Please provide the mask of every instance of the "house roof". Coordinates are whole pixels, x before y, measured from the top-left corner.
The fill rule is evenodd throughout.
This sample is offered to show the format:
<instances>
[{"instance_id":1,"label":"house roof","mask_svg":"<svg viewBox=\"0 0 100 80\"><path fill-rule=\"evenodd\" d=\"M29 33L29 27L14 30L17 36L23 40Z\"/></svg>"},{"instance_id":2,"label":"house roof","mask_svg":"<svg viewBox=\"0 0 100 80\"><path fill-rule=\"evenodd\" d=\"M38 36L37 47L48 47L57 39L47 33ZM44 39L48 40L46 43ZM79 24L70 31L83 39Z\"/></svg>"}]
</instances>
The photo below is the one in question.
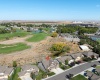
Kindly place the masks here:
<instances>
[{"instance_id":1,"label":"house roof","mask_svg":"<svg viewBox=\"0 0 100 80\"><path fill-rule=\"evenodd\" d=\"M91 50L87 47L89 46L83 45L78 46L84 51L88 51Z\"/></svg>"},{"instance_id":2,"label":"house roof","mask_svg":"<svg viewBox=\"0 0 100 80\"><path fill-rule=\"evenodd\" d=\"M0 64L0 73L4 73L7 67L8 66L1 66Z\"/></svg>"},{"instance_id":3,"label":"house roof","mask_svg":"<svg viewBox=\"0 0 100 80\"><path fill-rule=\"evenodd\" d=\"M26 73L26 71L22 71L18 73L19 78L20 76L24 76Z\"/></svg>"},{"instance_id":4,"label":"house roof","mask_svg":"<svg viewBox=\"0 0 100 80\"><path fill-rule=\"evenodd\" d=\"M6 66L0 66L0 73L4 73L4 75L9 75L13 70L13 68L10 68Z\"/></svg>"},{"instance_id":5,"label":"house roof","mask_svg":"<svg viewBox=\"0 0 100 80\"><path fill-rule=\"evenodd\" d=\"M13 68L8 68L5 70L5 74L8 75L13 71Z\"/></svg>"},{"instance_id":6,"label":"house roof","mask_svg":"<svg viewBox=\"0 0 100 80\"><path fill-rule=\"evenodd\" d=\"M33 68L34 69L36 70L34 71L38 71L39 69L36 65L32 65L29 64L21 66L22 70L25 71L26 71Z\"/></svg>"},{"instance_id":7,"label":"house roof","mask_svg":"<svg viewBox=\"0 0 100 80\"><path fill-rule=\"evenodd\" d=\"M7 78L3 78L1 79L0 80L9 80Z\"/></svg>"},{"instance_id":8,"label":"house roof","mask_svg":"<svg viewBox=\"0 0 100 80\"><path fill-rule=\"evenodd\" d=\"M70 56L75 59L78 57L81 57L82 55L82 53L74 53L76 54L71 54Z\"/></svg>"},{"instance_id":9,"label":"house roof","mask_svg":"<svg viewBox=\"0 0 100 80\"><path fill-rule=\"evenodd\" d=\"M56 60L54 60L51 58L48 60L44 58L43 58L42 62L44 66L46 69L53 63L59 64L58 63Z\"/></svg>"},{"instance_id":10,"label":"house roof","mask_svg":"<svg viewBox=\"0 0 100 80\"><path fill-rule=\"evenodd\" d=\"M63 56L56 59L57 60L62 63L65 63L65 60L69 60L68 61L72 60L72 57L70 56Z\"/></svg>"},{"instance_id":11,"label":"house roof","mask_svg":"<svg viewBox=\"0 0 100 80\"><path fill-rule=\"evenodd\" d=\"M67 60L66 56L65 56L55 59L62 63L65 63L66 58Z\"/></svg>"},{"instance_id":12,"label":"house roof","mask_svg":"<svg viewBox=\"0 0 100 80\"><path fill-rule=\"evenodd\" d=\"M88 57L93 55L97 56L99 55L93 52L89 51L90 52L83 52L82 54Z\"/></svg>"}]
</instances>

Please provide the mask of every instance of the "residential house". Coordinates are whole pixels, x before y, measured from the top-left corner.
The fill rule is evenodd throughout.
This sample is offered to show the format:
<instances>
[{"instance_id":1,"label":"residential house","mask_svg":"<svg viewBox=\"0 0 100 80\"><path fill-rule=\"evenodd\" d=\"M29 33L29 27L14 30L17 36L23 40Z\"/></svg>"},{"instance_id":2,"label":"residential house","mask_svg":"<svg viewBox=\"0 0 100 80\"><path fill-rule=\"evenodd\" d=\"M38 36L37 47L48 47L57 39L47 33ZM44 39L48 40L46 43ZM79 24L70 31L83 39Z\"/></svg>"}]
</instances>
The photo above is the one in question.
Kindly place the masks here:
<instances>
[{"instance_id":1,"label":"residential house","mask_svg":"<svg viewBox=\"0 0 100 80\"><path fill-rule=\"evenodd\" d=\"M38 62L38 67L45 72L50 71L53 69L55 69L59 67L59 62L56 60L51 59L53 58L46 57L48 58L43 58L42 61Z\"/></svg>"},{"instance_id":2,"label":"residential house","mask_svg":"<svg viewBox=\"0 0 100 80\"><path fill-rule=\"evenodd\" d=\"M61 34L61 36L65 38L67 41L76 42L80 42L80 40L76 35L72 35L67 33L63 34L65 33Z\"/></svg>"},{"instance_id":3,"label":"residential house","mask_svg":"<svg viewBox=\"0 0 100 80\"><path fill-rule=\"evenodd\" d=\"M100 39L100 35L93 35L95 36L90 36L91 39L95 41L99 41Z\"/></svg>"},{"instance_id":4,"label":"residential house","mask_svg":"<svg viewBox=\"0 0 100 80\"><path fill-rule=\"evenodd\" d=\"M80 49L84 51L90 51L89 47L85 45L79 45Z\"/></svg>"},{"instance_id":5,"label":"residential house","mask_svg":"<svg viewBox=\"0 0 100 80\"><path fill-rule=\"evenodd\" d=\"M83 55L83 57L85 57L93 59L93 58L98 59L99 55L95 53L90 51L87 51L82 53Z\"/></svg>"},{"instance_id":6,"label":"residential house","mask_svg":"<svg viewBox=\"0 0 100 80\"><path fill-rule=\"evenodd\" d=\"M68 63L69 65L74 62L74 59L70 56L63 56L61 57L57 57L56 60L61 63L64 64L65 64L65 61L68 60Z\"/></svg>"},{"instance_id":7,"label":"residential house","mask_svg":"<svg viewBox=\"0 0 100 80\"><path fill-rule=\"evenodd\" d=\"M19 28L25 31L27 31L27 26L22 26Z\"/></svg>"},{"instance_id":8,"label":"residential house","mask_svg":"<svg viewBox=\"0 0 100 80\"><path fill-rule=\"evenodd\" d=\"M70 56L76 61L74 62L81 63L82 61L82 55L83 57L82 53L77 53L73 54L70 54Z\"/></svg>"},{"instance_id":9,"label":"residential house","mask_svg":"<svg viewBox=\"0 0 100 80\"><path fill-rule=\"evenodd\" d=\"M10 68L6 66L0 66L0 79L4 80L2 79L6 80L8 77L9 76L13 73L14 69L13 71L13 68Z\"/></svg>"},{"instance_id":10,"label":"residential house","mask_svg":"<svg viewBox=\"0 0 100 80\"><path fill-rule=\"evenodd\" d=\"M27 65L21 66L21 72L18 73L18 74L21 79L22 80L27 80L25 79L32 80L32 78L30 76L31 73L35 73L33 74L38 75L39 69L36 65L32 65L28 64Z\"/></svg>"}]
</instances>

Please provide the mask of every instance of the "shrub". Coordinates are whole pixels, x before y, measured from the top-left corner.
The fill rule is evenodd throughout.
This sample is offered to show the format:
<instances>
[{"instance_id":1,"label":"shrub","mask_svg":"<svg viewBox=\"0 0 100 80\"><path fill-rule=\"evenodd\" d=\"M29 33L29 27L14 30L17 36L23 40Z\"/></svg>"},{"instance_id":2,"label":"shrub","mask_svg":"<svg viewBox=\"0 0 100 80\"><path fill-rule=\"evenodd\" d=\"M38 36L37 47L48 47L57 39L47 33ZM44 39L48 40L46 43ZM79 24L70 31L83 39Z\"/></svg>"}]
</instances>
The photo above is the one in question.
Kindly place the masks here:
<instances>
[{"instance_id":1,"label":"shrub","mask_svg":"<svg viewBox=\"0 0 100 80\"><path fill-rule=\"evenodd\" d=\"M57 37L58 34L55 32L54 32L50 35L53 37Z\"/></svg>"},{"instance_id":2,"label":"shrub","mask_svg":"<svg viewBox=\"0 0 100 80\"><path fill-rule=\"evenodd\" d=\"M56 74L54 72L50 72L46 75L51 76Z\"/></svg>"},{"instance_id":3,"label":"shrub","mask_svg":"<svg viewBox=\"0 0 100 80\"><path fill-rule=\"evenodd\" d=\"M65 60L65 65L68 65L68 60Z\"/></svg>"},{"instance_id":4,"label":"shrub","mask_svg":"<svg viewBox=\"0 0 100 80\"><path fill-rule=\"evenodd\" d=\"M68 45L62 42L58 42L54 44L53 44L51 48L49 49L55 54L53 55L58 55L64 52L67 52L71 49L67 46Z\"/></svg>"},{"instance_id":5,"label":"shrub","mask_svg":"<svg viewBox=\"0 0 100 80\"><path fill-rule=\"evenodd\" d=\"M32 72L31 71L30 77L34 80L35 80L35 74Z\"/></svg>"},{"instance_id":6,"label":"shrub","mask_svg":"<svg viewBox=\"0 0 100 80\"><path fill-rule=\"evenodd\" d=\"M13 67L17 67L17 65L16 61L13 61Z\"/></svg>"},{"instance_id":7,"label":"shrub","mask_svg":"<svg viewBox=\"0 0 100 80\"><path fill-rule=\"evenodd\" d=\"M67 66L66 66L61 63L59 63L59 67L64 70L68 69L67 68Z\"/></svg>"}]
</instances>

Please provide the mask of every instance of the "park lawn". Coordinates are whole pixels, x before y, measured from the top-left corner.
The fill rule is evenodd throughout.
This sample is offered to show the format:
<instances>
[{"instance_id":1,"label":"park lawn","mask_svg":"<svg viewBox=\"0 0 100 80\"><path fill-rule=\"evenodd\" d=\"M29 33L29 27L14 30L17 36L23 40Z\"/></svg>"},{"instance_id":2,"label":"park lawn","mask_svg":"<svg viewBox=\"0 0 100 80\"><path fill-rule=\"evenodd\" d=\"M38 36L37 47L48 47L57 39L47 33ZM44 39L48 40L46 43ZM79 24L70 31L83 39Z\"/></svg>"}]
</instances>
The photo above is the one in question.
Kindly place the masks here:
<instances>
[{"instance_id":1,"label":"park lawn","mask_svg":"<svg viewBox=\"0 0 100 80\"><path fill-rule=\"evenodd\" d=\"M51 28L44 28L42 29L48 32L50 32Z\"/></svg>"},{"instance_id":2,"label":"park lawn","mask_svg":"<svg viewBox=\"0 0 100 80\"><path fill-rule=\"evenodd\" d=\"M0 28L5 28L5 26L1 26L0 24Z\"/></svg>"},{"instance_id":3,"label":"park lawn","mask_svg":"<svg viewBox=\"0 0 100 80\"><path fill-rule=\"evenodd\" d=\"M34 34L31 38L27 39L27 41L32 42L38 42L43 40L50 34L42 33L38 33Z\"/></svg>"},{"instance_id":4,"label":"park lawn","mask_svg":"<svg viewBox=\"0 0 100 80\"><path fill-rule=\"evenodd\" d=\"M88 79L81 75L78 75L76 76L69 80L88 80Z\"/></svg>"},{"instance_id":5,"label":"park lawn","mask_svg":"<svg viewBox=\"0 0 100 80\"><path fill-rule=\"evenodd\" d=\"M21 70L21 68L20 67L16 67L14 70L13 74L7 79L10 80L20 80L18 76L18 74Z\"/></svg>"},{"instance_id":6,"label":"park lawn","mask_svg":"<svg viewBox=\"0 0 100 80\"><path fill-rule=\"evenodd\" d=\"M7 54L12 52L24 50L29 48L31 47L23 43L18 43L16 44L9 44L11 45L0 44L0 54Z\"/></svg>"},{"instance_id":7,"label":"park lawn","mask_svg":"<svg viewBox=\"0 0 100 80\"><path fill-rule=\"evenodd\" d=\"M8 39L15 37L19 37L17 36L21 37L24 37L28 35L30 33L26 32L12 32L14 33L10 33L0 34L0 40L6 40L6 38L10 38Z\"/></svg>"}]
</instances>

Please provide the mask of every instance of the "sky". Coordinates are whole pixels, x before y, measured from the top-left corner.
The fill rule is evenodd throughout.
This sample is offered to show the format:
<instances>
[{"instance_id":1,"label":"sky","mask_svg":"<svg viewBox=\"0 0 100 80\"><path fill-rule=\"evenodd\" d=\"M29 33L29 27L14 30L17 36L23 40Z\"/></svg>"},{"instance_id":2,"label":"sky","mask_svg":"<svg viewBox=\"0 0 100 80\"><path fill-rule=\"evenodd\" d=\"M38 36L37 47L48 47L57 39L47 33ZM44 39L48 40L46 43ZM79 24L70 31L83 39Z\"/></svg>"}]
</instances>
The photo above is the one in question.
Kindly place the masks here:
<instances>
[{"instance_id":1,"label":"sky","mask_svg":"<svg viewBox=\"0 0 100 80\"><path fill-rule=\"evenodd\" d=\"M0 0L0 20L42 20L46 21L45 20L51 21L55 20L53 21L60 21L65 20L63 21L70 20L100 20L100 0Z\"/></svg>"}]
</instances>

